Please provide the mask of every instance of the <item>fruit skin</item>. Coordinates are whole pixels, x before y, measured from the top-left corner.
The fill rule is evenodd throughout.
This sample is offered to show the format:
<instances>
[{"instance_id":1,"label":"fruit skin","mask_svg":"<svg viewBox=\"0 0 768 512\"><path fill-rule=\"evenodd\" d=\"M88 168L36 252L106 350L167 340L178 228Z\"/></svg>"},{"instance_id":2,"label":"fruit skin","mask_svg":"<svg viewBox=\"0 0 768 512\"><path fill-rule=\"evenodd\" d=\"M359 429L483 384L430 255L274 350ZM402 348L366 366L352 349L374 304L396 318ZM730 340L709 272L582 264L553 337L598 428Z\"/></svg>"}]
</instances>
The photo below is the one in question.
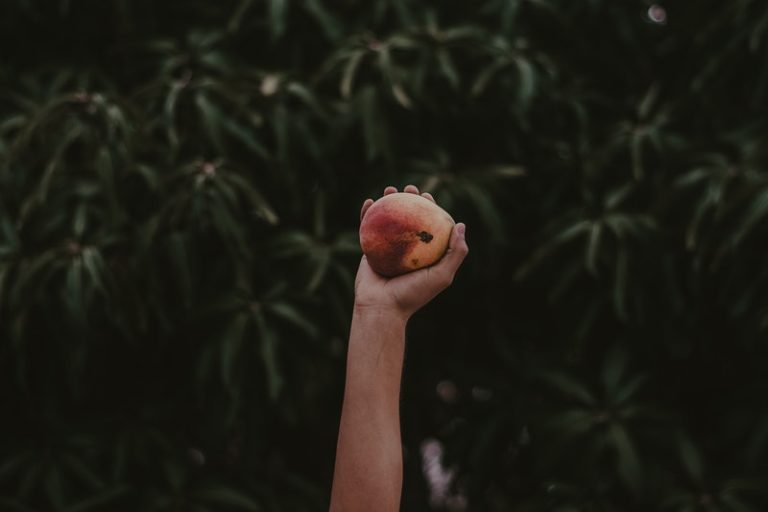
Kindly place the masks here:
<instances>
[{"instance_id":1,"label":"fruit skin","mask_svg":"<svg viewBox=\"0 0 768 512\"><path fill-rule=\"evenodd\" d=\"M442 258L446 251L455 222L449 214L433 202L417 194L400 192L386 195L374 202L367 210L360 225L360 244L371 268L376 272L386 277L392 277L432 265Z\"/></svg>"}]
</instances>

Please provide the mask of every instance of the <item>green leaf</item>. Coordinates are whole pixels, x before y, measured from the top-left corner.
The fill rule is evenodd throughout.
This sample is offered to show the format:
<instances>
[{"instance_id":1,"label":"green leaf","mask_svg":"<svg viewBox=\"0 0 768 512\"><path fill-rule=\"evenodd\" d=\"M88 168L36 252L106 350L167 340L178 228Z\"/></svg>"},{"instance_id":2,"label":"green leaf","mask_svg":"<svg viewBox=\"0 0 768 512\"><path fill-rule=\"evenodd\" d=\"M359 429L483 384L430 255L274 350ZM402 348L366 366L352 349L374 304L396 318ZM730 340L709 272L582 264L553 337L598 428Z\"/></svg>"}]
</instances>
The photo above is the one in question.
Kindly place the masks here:
<instances>
[{"instance_id":1,"label":"green leaf","mask_svg":"<svg viewBox=\"0 0 768 512\"><path fill-rule=\"evenodd\" d=\"M647 120L649 117L658 97L660 89L659 83L657 82L652 85L646 93L638 107L638 118L641 120Z\"/></svg>"},{"instance_id":2,"label":"green leaf","mask_svg":"<svg viewBox=\"0 0 768 512\"><path fill-rule=\"evenodd\" d=\"M99 250L93 247L87 247L82 250L81 256L84 268L91 282L99 292L106 294L107 292L102 276L105 275L106 268L100 252Z\"/></svg>"},{"instance_id":3,"label":"green leaf","mask_svg":"<svg viewBox=\"0 0 768 512\"><path fill-rule=\"evenodd\" d=\"M324 279L332 260L332 253L329 248L323 247L315 247L312 251L314 266L314 270L307 285L307 291L311 293L315 292Z\"/></svg>"},{"instance_id":4,"label":"green leaf","mask_svg":"<svg viewBox=\"0 0 768 512\"><path fill-rule=\"evenodd\" d=\"M519 81L517 93L519 102L524 108L528 108L536 91L536 74L534 69L530 62L527 59L520 57L514 59L514 62L517 68Z\"/></svg>"},{"instance_id":5,"label":"green leaf","mask_svg":"<svg viewBox=\"0 0 768 512\"><path fill-rule=\"evenodd\" d=\"M626 305L629 274L629 252L622 246L619 250L615 270L614 290L613 295L615 311L621 320L628 321L627 304Z\"/></svg>"},{"instance_id":6,"label":"green leaf","mask_svg":"<svg viewBox=\"0 0 768 512\"><path fill-rule=\"evenodd\" d=\"M84 500L64 508L64 512L88 512L94 510L104 510L104 507L109 505L125 495L131 489L126 485L117 485L90 496Z\"/></svg>"},{"instance_id":7,"label":"green leaf","mask_svg":"<svg viewBox=\"0 0 768 512\"><path fill-rule=\"evenodd\" d=\"M267 306L268 310L273 314L285 320L292 325L298 328L311 338L316 338L319 332L319 328L305 317L298 309L286 302L270 302Z\"/></svg>"},{"instance_id":8,"label":"green leaf","mask_svg":"<svg viewBox=\"0 0 768 512\"><path fill-rule=\"evenodd\" d=\"M396 49L403 50L408 50L420 48L419 42L411 36L403 34L396 34L389 37L384 44L386 45L386 50L392 50ZM390 55L388 51L386 58L389 59Z\"/></svg>"},{"instance_id":9,"label":"green leaf","mask_svg":"<svg viewBox=\"0 0 768 512\"><path fill-rule=\"evenodd\" d=\"M699 451L684 432L680 432L677 437L677 444L681 461L689 476L697 482L703 482L704 474L704 466L702 457Z\"/></svg>"},{"instance_id":10,"label":"green leaf","mask_svg":"<svg viewBox=\"0 0 768 512\"><path fill-rule=\"evenodd\" d=\"M255 154L263 159L268 159L270 155L267 149L252 130L230 117L221 115L220 120L222 128L235 138L241 142Z\"/></svg>"},{"instance_id":11,"label":"green leaf","mask_svg":"<svg viewBox=\"0 0 768 512\"><path fill-rule=\"evenodd\" d=\"M518 268L515 275L515 279L519 280L523 278L537 265L557 248L570 242L591 229L592 221L588 220L578 220L557 233L543 245L537 249L524 265Z\"/></svg>"},{"instance_id":12,"label":"green leaf","mask_svg":"<svg viewBox=\"0 0 768 512\"><path fill-rule=\"evenodd\" d=\"M47 199L49 191L53 182L53 178L62 162L63 156L68 149L84 134L85 128L80 123L74 123L61 139L55 144L53 153L51 157L48 161L42 178L40 181L35 194L36 204L42 203Z\"/></svg>"},{"instance_id":13,"label":"green leaf","mask_svg":"<svg viewBox=\"0 0 768 512\"><path fill-rule=\"evenodd\" d=\"M363 50L359 50L352 55L347 61L342 74L342 78L340 84L340 93L343 98L347 99L351 97L352 90L354 81L357 71L366 55L367 51Z\"/></svg>"},{"instance_id":14,"label":"green leaf","mask_svg":"<svg viewBox=\"0 0 768 512\"><path fill-rule=\"evenodd\" d=\"M20 479L18 487L18 496L25 498L29 497L41 478L44 469L44 465L40 461L36 461L36 463L26 466L25 470Z\"/></svg>"},{"instance_id":15,"label":"green leaf","mask_svg":"<svg viewBox=\"0 0 768 512\"><path fill-rule=\"evenodd\" d=\"M511 65L514 61L507 59L502 59L494 62L484 68L475 79L471 88L471 95L477 97L484 93L493 77L500 71L506 67Z\"/></svg>"},{"instance_id":16,"label":"green leaf","mask_svg":"<svg viewBox=\"0 0 768 512\"><path fill-rule=\"evenodd\" d=\"M722 504L726 506L726 510L730 512L758 512L758 509L753 507L745 502L740 498L728 493L724 492L719 494L719 498Z\"/></svg>"},{"instance_id":17,"label":"green leaf","mask_svg":"<svg viewBox=\"0 0 768 512\"><path fill-rule=\"evenodd\" d=\"M443 42L453 44L464 43L469 44L477 42L484 42L487 35L486 31L476 26L457 26L445 30L441 32Z\"/></svg>"},{"instance_id":18,"label":"green leaf","mask_svg":"<svg viewBox=\"0 0 768 512\"><path fill-rule=\"evenodd\" d=\"M95 489L103 487L105 482L90 468L81 460L72 454L66 454L61 457L62 465L66 467L74 474L78 476L80 481L87 484L90 488Z\"/></svg>"},{"instance_id":19,"label":"green leaf","mask_svg":"<svg viewBox=\"0 0 768 512\"><path fill-rule=\"evenodd\" d=\"M633 133L631 140L630 153L631 151L632 170L634 178L639 181L643 179L644 175L642 150L643 148L643 142L644 136L639 133Z\"/></svg>"},{"instance_id":20,"label":"green leaf","mask_svg":"<svg viewBox=\"0 0 768 512\"><path fill-rule=\"evenodd\" d=\"M290 143L289 134L289 126L290 121L289 114L286 108L283 104L280 104L275 107L273 114L273 128L277 146L277 154L279 161L285 164L288 163L288 159Z\"/></svg>"},{"instance_id":21,"label":"green leaf","mask_svg":"<svg viewBox=\"0 0 768 512\"><path fill-rule=\"evenodd\" d=\"M469 469L475 472L481 472L487 469L487 462L495 449L497 439L504 426L502 419L497 416L492 416L474 431L472 449L469 455Z\"/></svg>"},{"instance_id":22,"label":"green leaf","mask_svg":"<svg viewBox=\"0 0 768 512\"><path fill-rule=\"evenodd\" d=\"M182 489L186 476L185 468L179 464L179 463L166 458L161 460L161 469L164 477L169 485L171 491L176 491Z\"/></svg>"},{"instance_id":23,"label":"green leaf","mask_svg":"<svg viewBox=\"0 0 768 512\"><path fill-rule=\"evenodd\" d=\"M632 398L642 386L644 384L648 381L648 375L637 375L630 379L625 383L618 386L610 397L612 405L617 406L624 405L626 401Z\"/></svg>"},{"instance_id":24,"label":"green leaf","mask_svg":"<svg viewBox=\"0 0 768 512\"><path fill-rule=\"evenodd\" d=\"M710 178L713 172L712 169L706 168L696 168L678 177L674 182L674 187L687 188L696 185Z\"/></svg>"},{"instance_id":25,"label":"green leaf","mask_svg":"<svg viewBox=\"0 0 768 512\"><path fill-rule=\"evenodd\" d=\"M288 0L269 0L268 4L270 28L273 41L279 39L284 33L286 29L287 14L288 8Z\"/></svg>"},{"instance_id":26,"label":"green leaf","mask_svg":"<svg viewBox=\"0 0 768 512\"><path fill-rule=\"evenodd\" d=\"M264 363L267 375L267 383L269 396L271 400L276 401L281 393L283 385L283 377L279 367L277 351L277 346L278 340L274 332L261 313L256 313L255 316L259 333L259 340L262 359Z\"/></svg>"},{"instance_id":27,"label":"green leaf","mask_svg":"<svg viewBox=\"0 0 768 512\"><path fill-rule=\"evenodd\" d=\"M86 203L80 203L75 210L75 213L73 217L73 232L76 238L81 239L85 231L86 227L88 212L88 207Z\"/></svg>"},{"instance_id":28,"label":"green leaf","mask_svg":"<svg viewBox=\"0 0 768 512\"><path fill-rule=\"evenodd\" d=\"M598 402L594 395L583 385L571 377L561 373L549 372L539 375L540 379L567 396L571 397L583 404L589 406L596 406Z\"/></svg>"},{"instance_id":29,"label":"green leaf","mask_svg":"<svg viewBox=\"0 0 768 512\"><path fill-rule=\"evenodd\" d=\"M306 233L298 231L291 231L279 234L269 245L271 255L278 259L296 256L305 254L310 251L314 241L312 237Z\"/></svg>"},{"instance_id":30,"label":"green leaf","mask_svg":"<svg viewBox=\"0 0 768 512\"><path fill-rule=\"evenodd\" d=\"M287 85L286 90L289 93L298 98L316 114L320 117L323 118L327 117L324 108L314 93L306 86L296 81L292 81Z\"/></svg>"},{"instance_id":31,"label":"green leaf","mask_svg":"<svg viewBox=\"0 0 768 512\"><path fill-rule=\"evenodd\" d=\"M408 109L412 108L412 103L399 77L398 71L392 62L390 50L388 46L384 46L378 51L379 61L379 66L383 75L389 84L394 98L403 108Z\"/></svg>"},{"instance_id":32,"label":"green leaf","mask_svg":"<svg viewBox=\"0 0 768 512\"><path fill-rule=\"evenodd\" d=\"M253 511L256 512L263 510L261 506L250 497L239 490L225 485L210 485L202 489L194 491L191 493L194 498L205 501L213 505L217 505L229 507L235 510Z\"/></svg>"},{"instance_id":33,"label":"green leaf","mask_svg":"<svg viewBox=\"0 0 768 512\"><path fill-rule=\"evenodd\" d=\"M229 61L227 55L219 51L206 51L198 57L200 63L205 65L208 69L214 70L225 75L230 72L232 65Z\"/></svg>"},{"instance_id":34,"label":"green leaf","mask_svg":"<svg viewBox=\"0 0 768 512\"><path fill-rule=\"evenodd\" d=\"M53 465L50 465L45 474L43 481L43 486L45 490L45 494L48 501L56 510L63 508L65 500L64 495L64 490L61 475L59 468Z\"/></svg>"},{"instance_id":35,"label":"green leaf","mask_svg":"<svg viewBox=\"0 0 768 512\"><path fill-rule=\"evenodd\" d=\"M460 189L470 200L475 209L482 219L485 226L491 233L494 239L498 241L504 241L506 238L506 232L503 220L489 193L475 183L465 181L461 183Z\"/></svg>"},{"instance_id":36,"label":"green leaf","mask_svg":"<svg viewBox=\"0 0 768 512\"><path fill-rule=\"evenodd\" d=\"M23 302L40 291L54 272L62 265L61 255L58 250L53 249L44 252L29 260L23 262L19 271L18 276L14 284L11 294L10 302L17 303Z\"/></svg>"},{"instance_id":37,"label":"green leaf","mask_svg":"<svg viewBox=\"0 0 768 512\"><path fill-rule=\"evenodd\" d=\"M215 146L218 150L223 152L225 149L221 131L222 118L223 114L208 98L203 92L198 91L195 95L195 103L203 117L204 126Z\"/></svg>"},{"instance_id":38,"label":"green leaf","mask_svg":"<svg viewBox=\"0 0 768 512\"><path fill-rule=\"evenodd\" d=\"M166 244L172 263L173 272L181 289L181 294L187 307L191 306L192 282L192 277L191 268L188 255L187 240L187 236L183 233L177 232L168 236Z\"/></svg>"},{"instance_id":39,"label":"green leaf","mask_svg":"<svg viewBox=\"0 0 768 512\"><path fill-rule=\"evenodd\" d=\"M244 254L246 250L245 237L240 223L226 205L216 202L219 204L211 204L208 211L216 231L227 244L230 244L228 248L233 251L231 255Z\"/></svg>"},{"instance_id":40,"label":"green leaf","mask_svg":"<svg viewBox=\"0 0 768 512\"><path fill-rule=\"evenodd\" d=\"M401 25L408 27L414 25L414 17L409 7L409 2L406 0L389 0L394 7L396 13Z\"/></svg>"},{"instance_id":41,"label":"green leaf","mask_svg":"<svg viewBox=\"0 0 768 512\"><path fill-rule=\"evenodd\" d=\"M617 455L617 462L619 474L624 482L635 494L639 494L642 484L643 475L639 457L632 441L626 429L621 425L615 422L610 425L609 430L613 446L615 447Z\"/></svg>"},{"instance_id":42,"label":"green leaf","mask_svg":"<svg viewBox=\"0 0 768 512\"><path fill-rule=\"evenodd\" d=\"M502 2L504 6L501 15L501 22L502 30L507 34L512 33L517 16L523 0L505 0Z\"/></svg>"},{"instance_id":43,"label":"green leaf","mask_svg":"<svg viewBox=\"0 0 768 512\"><path fill-rule=\"evenodd\" d=\"M329 40L335 42L341 39L343 34L343 30L339 22L325 6L321 0L304 0L304 7L318 23Z\"/></svg>"},{"instance_id":44,"label":"green leaf","mask_svg":"<svg viewBox=\"0 0 768 512\"><path fill-rule=\"evenodd\" d=\"M13 499L5 497L0 496L0 506L2 506L2 510L9 512L40 512L39 510L31 508L26 505L20 501Z\"/></svg>"},{"instance_id":45,"label":"green leaf","mask_svg":"<svg viewBox=\"0 0 768 512\"><path fill-rule=\"evenodd\" d=\"M411 100L409 96L406 92L401 82L393 82L392 87L392 93L397 101L403 108L407 109L411 109L413 105Z\"/></svg>"},{"instance_id":46,"label":"green leaf","mask_svg":"<svg viewBox=\"0 0 768 512\"><path fill-rule=\"evenodd\" d=\"M630 197L636 186L632 181L622 186L617 188L608 193L605 198L605 206L606 210L613 211L615 210L625 202L628 197Z\"/></svg>"},{"instance_id":47,"label":"green leaf","mask_svg":"<svg viewBox=\"0 0 768 512\"><path fill-rule=\"evenodd\" d=\"M740 223L738 228L733 236L733 245L737 245L741 243L756 226L768 216L768 186L762 190L753 198Z\"/></svg>"},{"instance_id":48,"label":"green leaf","mask_svg":"<svg viewBox=\"0 0 768 512\"><path fill-rule=\"evenodd\" d=\"M603 224L599 221L594 222L590 231L590 236L587 245L587 249L585 259L585 264L588 271L595 276L597 275L597 260L599 253L601 235L603 230Z\"/></svg>"},{"instance_id":49,"label":"green leaf","mask_svg":"<svg viewBox=\"0 0 768 512\"><path fill-rule=\"evenodd\" d=\"M241 0L237 8L230 19L227 28L228 32L237 32L239 29L242 22L243 17L253 4L255 0Z\"/></svg>"},{"instance_id":50,"label":"green leaf","mask_svg":"<svg viewBox=\"0 0 768 512\"><path fill-rule=\"evenodd\" d=\"M386 152L387 142L385 128L386 130L386 118L380 114L378 104L378 96L375 88L371 86L367 86L361 90L359 97L359 108L362 118L363 129L366 145L366 152L367 160L370 161L382 155Z\"/></svg>"},{"instance_id":51,"label":"green leaf","mask_svg":"<svg viewBox=\"0 0 768 512\"><path fill-rule=\"evenodd\" d=\"M220 345L221 349L220 360L220 369L222 381L227 388L232 388L235 384L234 377L235 369L244 339L249 320L249 315L241 312L232 317L220 336Z\"/></svg>"},{"instance_id":52,"label":"green leaf","mask_svg":"<svg viewBox=\"0 0 768 512\"><path fill-rule=\"evenodd\" d=\"M164 103L164 118L167 137L172 147L175 147L179 145L179 139L176 127L176 122L175 118L176 108L181 91L185 88L184 82L174 81Z\"/></svg>"},{"instance_id":53,"label":"green leaf","mask_svg":"<svg viewBox=\"0 0 768 512\"><path fill-rule=\"evenodd\" d=\"M764 493L768 486L768 476L763 474L748 477L732 478L726 481L722 486L723 490L730 493L738 493L742 492L749 493Z\"/></svg>"},{"instance_id":54,"label":"green leaf","mask_svg":"<svg viewBox=\"0 0 768 512\"><path fill-rule=\"evenodd\" d=\"M0 481L4 480L10 476L15 475L19 470L29 463L33 456L31 452L26 450L8 457L0 465Z\"/></svg>"},{"instance_id":55,"label":"green leaf","mask_svg":"<svg viewBox=\"0 0 768 512\"><path fill-rule=\"evenodd\" d=\"M620 347L614 346L608 353L603 364L601 378L602 376L603 385L607 396L611 396L617 392L625 371L627 363L627 355Z\"/></svg>"},{"instance_id":56,"label":"green leaf","mask_svg":"<svg viewBox=\"0 0 768 512\"><path fill-rule=\"evenodd\" d=\"M238 191L244 194L247 198L250 204L261 218L271 225L275 225L279 223L279 219L276 213L264 196L249 183L246 179L239 175L233 173L227 176L227 180L233 182L237 187Z\"/></svg>"},{"instance_id":57,"label":"green leaf","mask_svg":"<svg viewBox=\"0 0 768 512\"><path fill-rule=\"evenodd\" d=\"M449 83L454 90L458 90L461 84L459 73L449 53L445 49L441 48L437 50L437 56L442 74L447 78Z\"/></svg>"},{"instance_id":58,"label":"green leaf","mask_svg":"<svg viewBox=\"0 0 768 512\"><path fill-rule=\"evenodd\" d=\"M69 301L74 313L78 316L80 320L84 320L85 311L82 273L83 267L83 263L81 257L75 257L72 261L67 272L66 278L67 288L67 293Z\"/></svg>"},{"instance_id":59,"label":"green leaf","mask_svg":"<svg viewBox=\"0 0 768 512\"><path fill-rule=\"evenodd\" d=\"M567 440L583 435L593 429L595 424L594 415L592 411L581 409L576 410L572 409L559 412L547 418L544 424L547 428L556 432L562 439Z\"/></svg>"},{"instance_id":60,"label":"green leaf","mask_svg":"<svg viewBox=\"0 0 768 512\"><path fill-rule=\"evenodd\" d=\"M590 230L593 223L587 220L580 220L570 225L566 228L559 232L547 242L547 245L555 246L559 246L567 243Z\"/></svg>"}]
</instances>

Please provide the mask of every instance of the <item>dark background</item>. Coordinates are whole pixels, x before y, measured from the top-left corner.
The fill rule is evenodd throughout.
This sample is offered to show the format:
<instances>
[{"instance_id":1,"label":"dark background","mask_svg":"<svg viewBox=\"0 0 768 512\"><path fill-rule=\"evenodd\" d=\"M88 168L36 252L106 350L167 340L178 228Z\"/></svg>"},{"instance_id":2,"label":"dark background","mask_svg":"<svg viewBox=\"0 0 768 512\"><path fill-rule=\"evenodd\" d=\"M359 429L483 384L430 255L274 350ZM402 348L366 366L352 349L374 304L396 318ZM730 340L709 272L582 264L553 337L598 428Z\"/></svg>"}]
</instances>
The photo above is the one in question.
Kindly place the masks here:
<instances>
[{"instance_id":1,"label":"dark background","mask_svg":"<svg viewBox=\"0 0 768 512\"><path fill-rule=\"evenodd\" d=\"M359 250L356 232L360 203L391 185L417 184L467 226L470 255L453 286L410 321L402 402L405 473L403 511L759 511L768 509L768 243L768 111L768 3L758 0L648 2L632 0L306 0L302 1L4 0L0 5L0 511L314 511L327 510L343 384L345 350ZM455 471L446 492L439 490L441 466Z\"/></svg>"}]
</instances>

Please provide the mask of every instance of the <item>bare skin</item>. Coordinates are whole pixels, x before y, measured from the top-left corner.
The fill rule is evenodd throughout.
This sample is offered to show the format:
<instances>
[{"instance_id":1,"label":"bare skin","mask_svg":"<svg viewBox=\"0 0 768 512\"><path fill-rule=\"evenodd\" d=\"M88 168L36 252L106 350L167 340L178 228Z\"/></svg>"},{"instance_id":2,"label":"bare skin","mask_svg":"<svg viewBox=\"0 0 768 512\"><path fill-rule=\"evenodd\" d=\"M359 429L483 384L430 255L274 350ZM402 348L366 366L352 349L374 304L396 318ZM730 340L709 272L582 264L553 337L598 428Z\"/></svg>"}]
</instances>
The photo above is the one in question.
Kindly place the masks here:
<instances>
[{"instance_id":1,"label":"bare skin","mask_svg":"<svg viewBox=\"0 0 768 512\"><path fill-rule=\"evenodd\" d=\"M447 253L438 263L430 267L393 278L385 278L372 271L363 255L355 281L355 302L348 350L346 382L340 425L330 508L331 512L397 512L400 506L402 479L402 449L400 431L399 400L405 341L405 329L408 319L418 310L451 284L456 273L468 252L464 224L458 222L452 232ZM362 205L361 220L374 201L368 198ZM417 186L407 185L403 192L419 194ZM389 186L384 191L384 196L396 192L397 188ZM422 193L425 198L435 201L429 193Z\"/></svg>"}]
</instances>

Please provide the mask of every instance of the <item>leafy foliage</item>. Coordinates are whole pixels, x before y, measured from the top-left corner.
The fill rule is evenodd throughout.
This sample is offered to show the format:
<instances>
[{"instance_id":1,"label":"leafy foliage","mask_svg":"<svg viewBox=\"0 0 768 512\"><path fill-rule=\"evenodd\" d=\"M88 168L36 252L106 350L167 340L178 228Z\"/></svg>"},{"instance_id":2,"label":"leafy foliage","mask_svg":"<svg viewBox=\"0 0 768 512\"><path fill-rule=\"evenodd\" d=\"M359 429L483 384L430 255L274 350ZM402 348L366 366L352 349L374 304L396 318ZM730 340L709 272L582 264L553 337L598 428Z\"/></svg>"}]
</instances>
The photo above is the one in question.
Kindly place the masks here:
<instances>
[{"instance_id":1,"label":"leafy foliage","mask_svg":"<svg viewBox=\"0 0 768 512\"><path fill-rule=\"evenodd\" d=\"M453 287L411 321L403 407L406 473L404 510L537 511L756 511L768 508L768 350L768 276L763 239L768 235L767 115L768 6L755 0L656 5L642 1L486 0L480 2L385 0L168 1L6 0L0 11L0 265L0 509L12 511L311 511L327 509L344 370L344 353L357 257L356 220L360 202L390 184L415 183L466 224L472 253ZM427 439L440 439L461 500L441 505L431 497L418 447Z\"/></svg>"}]
</instances>

